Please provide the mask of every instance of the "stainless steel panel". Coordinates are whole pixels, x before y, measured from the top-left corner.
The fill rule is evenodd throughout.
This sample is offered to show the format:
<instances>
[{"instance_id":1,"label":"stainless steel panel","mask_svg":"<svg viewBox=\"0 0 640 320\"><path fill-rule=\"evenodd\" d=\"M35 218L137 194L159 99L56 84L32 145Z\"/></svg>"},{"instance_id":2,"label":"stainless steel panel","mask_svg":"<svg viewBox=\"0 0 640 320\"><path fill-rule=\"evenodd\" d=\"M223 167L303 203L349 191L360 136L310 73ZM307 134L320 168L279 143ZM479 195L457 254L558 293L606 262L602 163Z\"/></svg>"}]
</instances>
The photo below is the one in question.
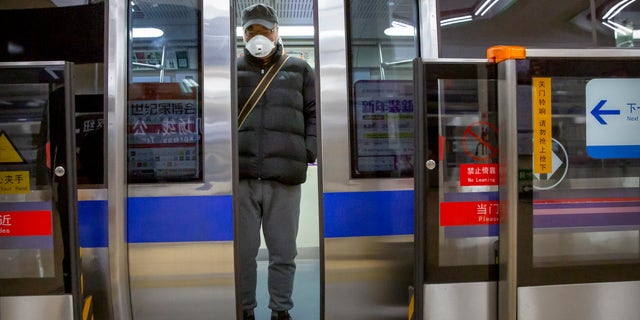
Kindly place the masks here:
<instances>
[{"instance_id":1,"label":"stainless steel panel","mask_svg":"<svg viewBox=\"0 0 640 320\"><path fill-rule=\"evenodd\" d=\"M421 41L421 57L425 59L435 59L439 57L439 25L439 18L438 20L439 12L437 6L437 0L421 0L419 3L419 12L420 20L419 18Z\"/></svg>"},{"instance_id":2,"label":"stainless steel panel","mask_svg":"<svg viewBox=\"0 0 640 320\"><path fill-rule=\"evenodd\" d=\"M73 303L71 295L50 295L46 296L24 296L0 297L0 320L35 320L50 319L63 320L67 319L71 320L74 319L73 310Z\"/></svg>"},{"instance_id":3,"label":"stainless steel panel","mask_svg":"<svg viewBox=\"0 0 640 320\"><path fill-rule=\"evenodd\" d=\"M409 296L407 283L412 283L413 271L413 263L409 257L413 257L413 235L401 236L336 238L324 239L323 247L324 265L324 319L406 319L408 312ZM318 63L320 115L320 154L319 158L322 193L388 190L413 190L413 179L350 179L349 112L348 75L344 1L338 0L317 1Z\"/></svg>"},{"instance_id":4,"label":"stainless steel panel","mask_svg":"<svg viewBox=\"0 0 640 320\"><path fill-rule=\"evenodd\" d=\"M570 57L577 58L592 57L596 58L613 57L636 57L640 56L640 52L638 50L620 49L526 49L526 54L527 58L542 57Z\"/></svg>"},{"instance_id":5,"label":"stainless steel panel","mask_svg":"<svg viewBox=\"0 0 640 320\"><path fill-rule=\"evenodd\" d=\"M517 135L516 85L515 60L508 60L498 65L498 90L499 94L498 101L498 125L500 129L499 144L500 155L499 160L500 165L499 170L501 177L517 177L513 179L500 178L499 197L500 201L499 250L499 283L498 316L500 320L515 319L516 315L517 259L517 223L518 197L517 180L518 174L517 139L511 139Z\"/></svg>"},{"instance_id":6,"label":"stainless steel panel","mask_svg":"<svg viewBox=\"0 0 640 320\"><path fill-rule=\"evenodd\" d=\"M93 308L95 319L111 319L111 308L110 303L111 299L109 265L109 252L108 248L89 248L83 247L82 251L81 268L84 280L84 294L93 296ZM107 189L80 189L78 192L78 201L84 201L107 200Z\"/></svg>"},{"instance_id":7,"label":"stainless steel panel","mask_svg":"<svg viewBox=\"0 0 640 320\"><path fill-rule=\"evenodd\" d=\"M74 94L78 95L81 94L104 94L104 63L93 63L91 64L76 64L74 67Z\"/></svg>"},{"instance_id":8,"label":"stainless steel panel","mask_svg":"<svg viewBox=\"0 0 640 320\"><path fill-rule=\"evenodd\" d=\"M83 248L82 253L81 265L84 282L84 290L85 296L92 296L93 308L93 313L96 320L105 319L112 319L110 305L107 303L110 301L109 280L109 255L108 248Z\"/></svg>"},{"instance_id":9,"label":"stainless steel panel","mask_svg":"<svg viewBox=\"0 0 640 320\"><path fill-rule=\"evenodd\" d=\"M131 290L134 307L134 319L235 319L234 269L233 260L233 242L190 242L188 243L160 243L130 244Z\"/></svg>"},{"instance_id":10,"label":"stainless steel panel","mask_svg":"<svg viewBox=\"0 0 640 320\"><path fill-rule=\"evenodd\" d=\"M479 282L475 283L464 283L430 284L424 286L424 320L464 320L468 319L481 320L485 319L490 320L495 320L497 317L497 284L494 282Z\"/></svg>"},{"instance_id":11,"label":"stainless steel panel","mask_svg":"<svg viewBox=\"0 0 640 320\"><path fill-rule=\"evenodd\" d=\"M108 210L108 224L110 292L109 305L115 319L131 319L131 307L129 286L126 214L126 195L127 191L126 176L126 119L127 49L127 19L127 2L119 1L108 1L106 34L107 50L107 81L106 95L107 111L107 130L109 139L107 139L107 160Z\"/></svg>"},{"instance_id":12,"label":"stainless steel panel","mask_svg":"<svg viewBox=\"0 0 640 320\"><path fill-rule=\"evenodd\" d=\"M413 277L413 261L409 261L405 258L413 253L413 235L405 236L335 238L325 239L325 292L324 319L355 319L372 320L407 319L409 298L409 290L405 283L410 283Z\"/></svg>"},{"instance_id":13,"label":"stainless steel panel","mask_svg":"<svg viewBox=\"0 0 640 320\"><path fill-rule=\"evenodd\" d=\"M78 201L104 200L107 200L108 194L108 190L106 189L79 189L78 192Z\"/></svg>"},{"instance_id":14,"label":"stainless steel panel","mask_svg":"<svg viewBox=\"0 0 640 320\"><path fill-rule=\"evenodd\" d=\"M176 242L172 243L132 243L128 246L131 299L133 307L132 316L136 319L213 319L236 319L233 242ZM202 32L202 82L199 87L202 92L203 126L203 181L192 183L152 184L128 185L128 197L137 197L232 195L232 129L232 115L234 103L232 73L231 44L233 39L230 12L230 1L208 0L202 2L202 25L198 26Z\"/></svg>"},{"instance_id":15,"label":"stainless steel panel","mask_svg":"<svg viewBox=\"0 0 640 320\"><path fill-rule=\"evenodd\" d=\"M233 144L232 137L235 126L231 124L235 117L231 113L237 109L232 107L235 103L235 80L232 81L232 69L235 69L235 59L231 59L232 49L232 43L235 43L230 8L230 1L209 0L203 2L203 44L203 82L204 142L204 174L205 186L211 184L211 189L202 188L205 194L231 194Z\"/></svg>"},{"instance_id":16,"label":"stainless steel panel","mask_svg":"<svg viewBox=\"0 0 640 320\"><path fill-rule=\"evenodd\" d=\"M562 320L571 319L594 320L608 319L625 320L637 320L640 314L640 282L618 282L564 285L529 287L518 287L518 320Z\"/></svg>"}]
</instances>

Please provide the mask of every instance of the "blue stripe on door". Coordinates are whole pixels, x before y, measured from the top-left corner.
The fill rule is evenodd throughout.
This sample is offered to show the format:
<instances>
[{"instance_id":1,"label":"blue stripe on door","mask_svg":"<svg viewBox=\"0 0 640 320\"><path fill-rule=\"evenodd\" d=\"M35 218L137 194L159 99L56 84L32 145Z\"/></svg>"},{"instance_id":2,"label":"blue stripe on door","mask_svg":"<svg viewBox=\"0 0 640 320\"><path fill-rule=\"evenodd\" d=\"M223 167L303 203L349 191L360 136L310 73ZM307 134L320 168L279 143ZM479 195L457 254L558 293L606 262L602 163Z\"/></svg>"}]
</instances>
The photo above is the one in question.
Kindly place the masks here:
<instances>
[{"instance_id":1,"label":"blue stripe on door","mask_svg":"<svg viewBox=\"0 0 640 320\"><path fill-rule=\"evenodd\" d=\"M132 243L151 242L177 242L200 241L228 241L233 239L232 196L172 196L170 197L140 197L128 199L128 242Z\"/></svg>"},{"instance_id":2,"label":"blue stripe on door","mask_svg":"<svg viewBox=\"0 0 640 320\"><path fill-rule=\"evenodd\" d=\"M324 207L325 211L324 222L324 234L326 238L339 237L369 236L405 235L414 233L414 193L411 189L407 191L385 191L324 193Z\"/></svg>"}]
</instances>

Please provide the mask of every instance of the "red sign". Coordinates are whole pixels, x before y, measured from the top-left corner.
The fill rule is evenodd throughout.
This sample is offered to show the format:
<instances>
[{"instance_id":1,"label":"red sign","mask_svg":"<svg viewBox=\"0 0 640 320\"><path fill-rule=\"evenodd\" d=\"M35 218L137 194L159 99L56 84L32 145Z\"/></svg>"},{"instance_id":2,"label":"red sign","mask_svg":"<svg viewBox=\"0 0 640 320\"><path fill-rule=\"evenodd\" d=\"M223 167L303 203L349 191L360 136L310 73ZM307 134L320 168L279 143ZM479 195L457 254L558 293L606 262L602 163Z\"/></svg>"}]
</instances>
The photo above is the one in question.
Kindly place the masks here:
<instances>
[{"instance_id":1,"label":"red sign","mask_svg":"<svg viewBox=\"0 0 640 320\"><path fill-rule=\"evenodd\" d=\"M498 164L460 164L460 186L487 186L498 185L499 181L498 180Z\"/></svg>"},{"instance_id":2,"label":"red sign","mask_svg":"<svg viewBox=\"0 0 640 320\"><path fill-rule=\"evenodd\" d=\"M8 212L0 211L0 236L48 236L52 234L52 216L50 210L37 210L35 211L18 211Z\"/></svg>"},{"instance_id":3,"label":"red sign","mask_svg":"<svg viewBox=\"0 0 640 320\"><path fill-rule=\"evenodd\" d=\"M456 202L444 202L440 204L440 225L444 226L484 225L493 224L499 224L498 200L495 201Z\"/></svg>"}]
</instances>

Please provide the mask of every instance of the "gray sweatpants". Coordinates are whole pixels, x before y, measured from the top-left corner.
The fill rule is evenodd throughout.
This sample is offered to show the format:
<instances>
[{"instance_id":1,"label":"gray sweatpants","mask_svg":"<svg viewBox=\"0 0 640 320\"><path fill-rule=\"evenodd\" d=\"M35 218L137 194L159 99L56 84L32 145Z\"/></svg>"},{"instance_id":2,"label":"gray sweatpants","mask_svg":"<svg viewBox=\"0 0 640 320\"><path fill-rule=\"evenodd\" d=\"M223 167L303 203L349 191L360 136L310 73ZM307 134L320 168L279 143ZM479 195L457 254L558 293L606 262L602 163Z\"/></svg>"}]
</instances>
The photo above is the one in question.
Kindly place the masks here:
<instances>
[{"instance_id":1,"label":"gray sweatpants","mask_svg":"<svg viewBox=\"0 0 640 320\"><path fill-rule=\"evenodd\" d=\"M292 293L296 265L295 258L297 254L296 241L300 210L301 185L286 185L275 181L261 180L240 180L239 188L238 234L234 237L238 245L240 269L239 274L240 297L243 310L256 308L256 258L260 245L260 227L262 223L266 245L269 253L268 286L270 297L269 308L276 311L290 310L293 306Z\"/></svg>"}]
</instances>

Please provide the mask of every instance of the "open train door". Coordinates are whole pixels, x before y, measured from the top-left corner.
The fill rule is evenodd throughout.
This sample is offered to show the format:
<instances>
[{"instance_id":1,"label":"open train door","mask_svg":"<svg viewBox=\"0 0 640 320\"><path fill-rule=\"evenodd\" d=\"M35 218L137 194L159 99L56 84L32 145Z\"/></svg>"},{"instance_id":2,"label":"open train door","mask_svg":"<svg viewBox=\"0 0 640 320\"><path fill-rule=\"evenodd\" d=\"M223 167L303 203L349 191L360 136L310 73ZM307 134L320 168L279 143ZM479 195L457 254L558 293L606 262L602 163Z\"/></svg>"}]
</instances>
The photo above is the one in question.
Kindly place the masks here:
<instances>
[{"instance_id":1,"label":"open train door","mask_svg":"<svg viewBox=\"0 0 640 320\"><path fill-rule=\"evenodd\" d=\"M496 245L498 237L498 160L499 156L496 93L496 65L485 60L455 60L447 59L431 60L415 59L414 64L414 87L416 117L415 218L416 277L413 319L497 319L497 282Z\"/></svg>"},{"instance_id":2,"label":"open train door","mask_svg":"<svg viewBox=\"0 0 640 320\"><path fill-rule=\"evenodd\" d=\"M14 63L0 63L0 319L81 319L83 305L79 269L79 251L77 231L76 188L73 105L71 97L72 64L63 62Z\"/></svg>"}]
</instances>

